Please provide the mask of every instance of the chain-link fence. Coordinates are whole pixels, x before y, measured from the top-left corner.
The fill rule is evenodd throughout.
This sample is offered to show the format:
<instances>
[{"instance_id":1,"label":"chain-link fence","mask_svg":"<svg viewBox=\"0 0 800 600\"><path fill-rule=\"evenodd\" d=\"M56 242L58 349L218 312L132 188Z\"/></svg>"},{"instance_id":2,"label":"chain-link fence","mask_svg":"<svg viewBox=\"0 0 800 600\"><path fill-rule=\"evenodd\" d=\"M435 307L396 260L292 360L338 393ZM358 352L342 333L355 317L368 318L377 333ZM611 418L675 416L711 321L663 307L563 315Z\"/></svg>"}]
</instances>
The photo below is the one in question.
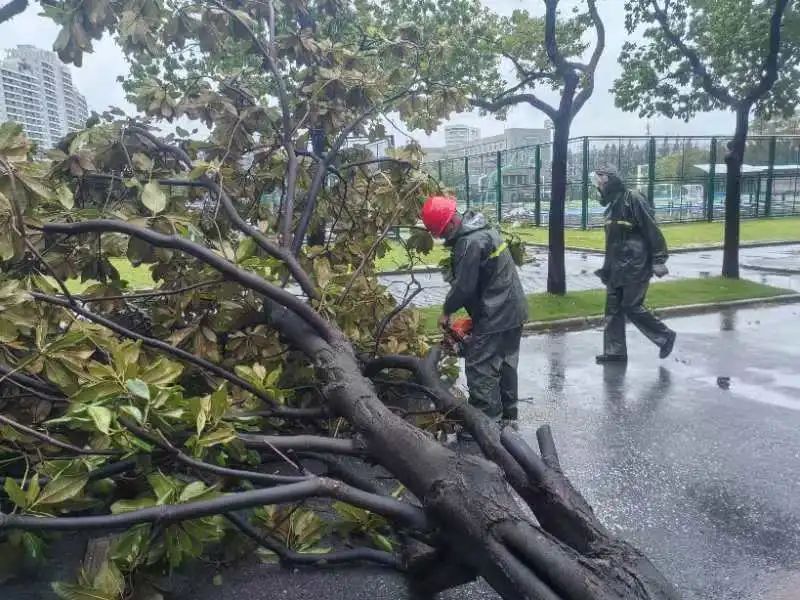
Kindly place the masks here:
<instances>
[{"instance_id":1,"label":"chain-link fence","mask_svg":"<svg viewBox=\"0 0 800 600\"><path fill-rule=\"evenodd\" d=\"M609 164L615 165L628 186L639 190L652 201L659 222L719 221L724 215L726 167L724 159L730 137L651 137L587 137L570 140L568 149L565 223L568 228L589 228L603 225L603 212L595 190L590 184L590 173L599 166ZM498 221L516 221L545 226L548 222L551 188L552 144L542 144L505 150L494 153L449 158L425 164L428 171L457 196L461 210L469 208L480 210ZM800 136L753 136L748 141L742 172L741 197L741 218L800 215Z\"/></svg>"}]
</instances>

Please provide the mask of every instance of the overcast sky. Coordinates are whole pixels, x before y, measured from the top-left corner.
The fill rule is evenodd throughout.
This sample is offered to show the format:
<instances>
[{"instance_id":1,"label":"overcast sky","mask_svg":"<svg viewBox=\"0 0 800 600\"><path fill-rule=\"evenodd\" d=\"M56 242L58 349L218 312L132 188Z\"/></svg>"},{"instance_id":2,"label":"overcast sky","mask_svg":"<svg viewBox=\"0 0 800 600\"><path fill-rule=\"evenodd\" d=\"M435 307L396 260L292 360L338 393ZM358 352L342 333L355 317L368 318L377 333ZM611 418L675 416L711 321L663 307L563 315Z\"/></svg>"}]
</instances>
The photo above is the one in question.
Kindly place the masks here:
<instances>
[{"instance_id":1,"label":"overcast sky","mask_svg":"<svg viewBox=\"0 0 800 600\"><path fill-rule=\"evenodd\" d=\"M607 31L607 46L597 71L595 93L576 118L572 130L572 136L629 135L644 135L647 123L633 114L624 113L614 106L614 99L609 89L621 70L617 60L625 38L623 2L619 0L600 0L599 6ZM110 38L105 38L95 44L95 52L85 55L82 68L72 68L74 80L78 88L86 97L90 109L101 111L114 104L132 113L135 109L125 101L122 89L115 77L127 74L127 64L121 51ZM11 48L19 44L30 44L50 50L59 30L50 20L37 16L40 8L34 2L26 12L10 21L0 25L0 42L3 48ZM653 135L701 135L731 132L735 125L732 113L712 112L700 116L689 123L661 118L652 119L649 124ZM455 115L450 122L474 125L480 128L483 135L493 135L502 132L505 127L541 127L545 117L533 108L526 106L513 109L505 123L475 114ZM517 8L543 12L542 0L483 0L494 10L506 15ZM443 144L443 134L439 131L429 138L421 132L412 133L425 146ZM563 0L567 6L580 0ZM544 100L553 100L546 94L542 94Z\"/></svg>"}]
</instances>

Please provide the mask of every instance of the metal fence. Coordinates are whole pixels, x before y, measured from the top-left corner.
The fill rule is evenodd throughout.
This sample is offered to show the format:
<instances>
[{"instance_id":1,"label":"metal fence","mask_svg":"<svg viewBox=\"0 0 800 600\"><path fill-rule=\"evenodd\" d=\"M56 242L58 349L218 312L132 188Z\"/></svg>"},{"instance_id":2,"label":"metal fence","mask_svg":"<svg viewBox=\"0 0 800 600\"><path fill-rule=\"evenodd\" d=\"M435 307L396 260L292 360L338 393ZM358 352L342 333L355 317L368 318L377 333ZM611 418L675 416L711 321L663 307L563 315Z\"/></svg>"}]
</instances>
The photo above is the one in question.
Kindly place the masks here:
<instances>
[{"instance_id":1,"label":"metal fence","mask_svg":"<svg viewBox=\"0 0 800 600\"><path fill-rule=\"evenodd\" d=\"M638 189L652 201L658 221L666 223L723 220L726 170L724 159L730 137L586 137L569 140L565 222L568 228L588 228L602 226L603 209L598 202L597 192L590 184L590 173L599 165L610 164L616 166L629 187ZM449 158L425 164L427 170L457 196L461 210L471 208L480 210L498 221L516 221L547 226L551 191L551 143L503 150L493 153ZM749 138L743 166L741 192L741 218L800 215L800 136L754 136Z\"/></svg>"}]
</instances>

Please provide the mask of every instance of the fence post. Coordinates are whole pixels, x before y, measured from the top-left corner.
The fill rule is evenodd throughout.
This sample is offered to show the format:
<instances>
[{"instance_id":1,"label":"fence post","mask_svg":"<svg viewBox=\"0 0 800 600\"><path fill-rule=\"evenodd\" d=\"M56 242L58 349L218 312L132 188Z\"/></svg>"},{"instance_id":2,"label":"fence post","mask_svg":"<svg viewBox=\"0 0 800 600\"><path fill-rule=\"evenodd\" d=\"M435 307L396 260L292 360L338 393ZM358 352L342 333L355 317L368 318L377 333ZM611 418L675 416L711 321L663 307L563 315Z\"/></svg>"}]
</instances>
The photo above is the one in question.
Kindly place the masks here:
<instances>
[{"instance_id":1,"label":"fence post","mask_svg":"<svg viewBox=\"0 0 800 600\"><path fill-rule=\"evenodd\" d=\"M535 204L535 224L537 227L541 225L541 154L540 152L541 146L537 144L535 151L535 198L534 196Z\"/></svg>"},{"instance_id":2,"label":"fence post","mask_svg":"<svg viewBox=\"0 0 800 600\"><path fill-rule=\"evenodd\" d=\"M717 138L712 138L709 159L709 170L707 186L707 198L706 217L709 222L713 221L714 215L715 186L717 143Z\"/></svg>"},{"instance_id":3,"label":"fence post","mask_svg":"<svg viewBox=\"0 0 800 600\"><path fill-rule=\"evenodd\" d=\"M772 210L772 196L773 192L774 170L776 155L776 136L771 136L769 143L769 149L768 166L766 188L765 196L764 213L767 217L771 216Z\"/></svg>"},{"instance_id":4,"label":"fence post","mask_svg":"<svg viewBox=\"0 0 800 600\"><path fill-rule=\"evenodd\" d=\"M589 188L589 138L584 136L583 140L582 173L582 206L581 223L584 230L588 229L588 210Z\"/></svg>"},{"instance_id":5,"label":"fence post","mask_svg":"<svg viewBox=\"0 0 800 600\"><path fill-rule=\"evenodd\" d=\"M497 151L496 160L496 200L497 222L500 225L502 218L502 151Z\"/></svg>"},{"instance_id":6,"label":"fence post","mask_svg":"<svg viewBox=\"0 0 800 600\"><path fill-rule=\"evenodd\" d=\"M656 141L655 137L651 137L649 141L648 154L648 182L647 186L648 200L651 206L655 206L654 199L655 174L656 160Z\"/></svg>"},{"instance_id":7,"label":"fence post","mask_svg":"<svg viewBox=\"0 0 800 600\"><path fill-rule=\"evenodd\" d=\"M470 208L470 188L469 165L469 157L465 155L464 160L465 189L466 205L467 210L471 209Z\"/></svg>"}]
</instances>

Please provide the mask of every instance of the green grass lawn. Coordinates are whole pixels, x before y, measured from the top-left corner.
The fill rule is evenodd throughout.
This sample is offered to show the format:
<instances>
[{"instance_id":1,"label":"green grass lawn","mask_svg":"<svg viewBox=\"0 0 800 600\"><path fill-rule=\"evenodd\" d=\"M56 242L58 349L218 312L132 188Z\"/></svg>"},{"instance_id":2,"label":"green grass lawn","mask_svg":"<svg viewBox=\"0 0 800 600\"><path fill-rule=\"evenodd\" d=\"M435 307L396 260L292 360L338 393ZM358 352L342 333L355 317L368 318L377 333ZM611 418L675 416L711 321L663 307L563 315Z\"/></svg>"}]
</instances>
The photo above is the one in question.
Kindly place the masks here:
<instances>
[{"instance_id":1,"label":"green grass lawn","mask_svg":"<svg viewBox=\"0 0 800 600\"><path fill-rule=\"evenodd\" d=\"M717 277L654 283L650 288L647 298L647 305L651 308L661 308L673 306L709 303L756 298L765 298L790 293L790 291L745 280L732 280ZM588 290L569 293L564 296L557 296L545 293L531 294L527 296L531 321L550 321L575 317L588 317L602 314L604 310L605 290ZM420 309L427 331L434 334L437 330L437 320L441 312L441 306L432 306Z\"/></svg>"},{"instance_id":2,"label":"green grass lawn","mask_svg":"<svg viewBox=\"0 0 800 600\"><path fill-rule=\"evenodd\" d=\"M724 222L699 222L695 223L663 225L662 229L670 249L681 249L702 246L721 245L723 240ZM800 217L785 217L785 218L741 220L741 242L800 241ZM604 249L604 231L600 228L585 231L569 229L565 233L567 246L600 250ZM547 228L522 227L512 230L527 242L547 245L548 232Z\"/></svg>"}]
</instances>

